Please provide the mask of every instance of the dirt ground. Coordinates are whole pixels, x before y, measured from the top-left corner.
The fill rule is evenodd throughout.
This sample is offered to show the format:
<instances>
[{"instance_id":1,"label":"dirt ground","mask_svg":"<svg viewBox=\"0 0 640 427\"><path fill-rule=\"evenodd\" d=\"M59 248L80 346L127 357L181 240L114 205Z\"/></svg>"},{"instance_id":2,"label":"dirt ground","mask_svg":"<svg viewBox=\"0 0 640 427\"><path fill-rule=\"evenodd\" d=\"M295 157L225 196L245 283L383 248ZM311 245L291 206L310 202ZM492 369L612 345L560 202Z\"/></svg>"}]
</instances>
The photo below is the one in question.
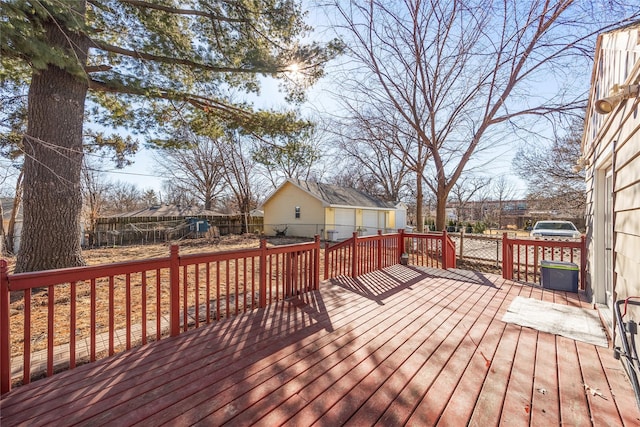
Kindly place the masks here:
<instances>
[{"instance_id":1,"label":"dirt ground","mask_svg":"<svg viewBox=\"0 0 640 427\"><path fill-rule=\"evenodd\" d=\"M214 239L189 239L177 242L142 245L105 247L83 250L82 254L87 265L96 265L153 258L168 256L172 244L180 245L180 253L185 254L228 251L242 249L258 248L260 244L260 238L254 234L246 234L244 235L229 235ZM267 246L275 246L313 241L313 239L288 237L267 237ZM12 273L15 263L15 256L3 257L8 262L10 275Z\"/></svg>"}]
</instances>

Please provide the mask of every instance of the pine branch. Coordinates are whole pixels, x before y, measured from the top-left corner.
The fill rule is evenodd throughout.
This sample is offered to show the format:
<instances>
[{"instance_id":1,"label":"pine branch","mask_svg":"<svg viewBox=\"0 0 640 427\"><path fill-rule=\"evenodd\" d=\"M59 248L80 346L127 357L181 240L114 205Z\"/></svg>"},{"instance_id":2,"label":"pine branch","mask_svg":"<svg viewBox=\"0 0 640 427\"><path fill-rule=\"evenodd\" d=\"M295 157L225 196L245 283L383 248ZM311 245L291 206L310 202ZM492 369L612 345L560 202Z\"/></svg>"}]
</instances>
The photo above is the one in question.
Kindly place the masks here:
<instances>
[{"instance_id":1,"label":"pine branch","mask_svg":"<svg viewBox=\"0 0 640 427\"><path fill-rule=\"evenodd\" d=\"M123 48L99 41L92 40L92 47L117 54L139 59L167 64L180 65L184 65L189 67L224 73L249 73L253 74L262 73L277 73L287 71L285 66L273 68L265 67L244 68L232 67L225 67L210 65L186 59L156 55Z\"/></svg>"}]
</instances>

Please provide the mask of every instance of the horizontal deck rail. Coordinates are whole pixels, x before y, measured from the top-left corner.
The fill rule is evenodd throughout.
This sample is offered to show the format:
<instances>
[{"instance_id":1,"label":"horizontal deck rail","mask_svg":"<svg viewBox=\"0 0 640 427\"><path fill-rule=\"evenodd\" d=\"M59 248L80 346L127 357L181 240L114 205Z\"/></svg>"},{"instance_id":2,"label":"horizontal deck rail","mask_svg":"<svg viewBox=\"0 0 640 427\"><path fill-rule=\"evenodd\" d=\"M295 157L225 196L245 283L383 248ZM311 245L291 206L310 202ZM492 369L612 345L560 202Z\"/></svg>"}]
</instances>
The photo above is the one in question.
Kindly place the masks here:
<instances>
[{"instance_id":1,"label":"horizontal deck rail","mask_svg":"<svg viewBox=\"0 0 640 427\"><path fill-rule=\"evenodd\" d=\"M579 266L579 288L584 291L586 283L586 240L583 235L580 240L546 240L527 238L509 238L505 232L502 239L502 268L503 278L508 279L536 283L540 282L541 274L541 264L542 260L571 262Z\"/></svg>"},{"instance_id":2,"label":"horizontal deck rail","mask_svg":"<svg viewBox=\"0 0 640 427\"><path fill-rule=\"evenodd\" d=\"M33 351L46 352L46 377L61 369L72 369L79 363L89 362L169 335L175 336L186 330L266 305L275 301L317 289L319 285L320 241L317 236L314 242L270 247L262 240L259 248L215 253L180 255L178 246L171 246L169 257L110 264L8 275L7 261L0 260L1 347L0 362L0 387L3 395L12 389L12 358L22 356L22 372L17 380L27 385L31 380ZM66 366L59 367L55 362L54 348L67 345L68 353ZM23 314L10 315L12 307ZM17 335L18 340L11 340L12 335Z\"/></svg>"}]
</instances>

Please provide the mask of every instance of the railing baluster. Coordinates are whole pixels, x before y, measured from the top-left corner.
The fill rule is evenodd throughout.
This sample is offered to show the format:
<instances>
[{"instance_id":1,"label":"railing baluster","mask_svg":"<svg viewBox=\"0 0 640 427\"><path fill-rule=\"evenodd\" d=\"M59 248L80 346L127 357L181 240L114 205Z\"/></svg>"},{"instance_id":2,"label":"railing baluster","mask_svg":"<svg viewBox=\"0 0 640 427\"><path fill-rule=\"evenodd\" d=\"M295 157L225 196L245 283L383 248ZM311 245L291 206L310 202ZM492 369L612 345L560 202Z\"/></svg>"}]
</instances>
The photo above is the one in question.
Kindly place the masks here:
<instances>
[{"instance_id":1,"label":"railing baluster","mask_svg":"<svg viewBox=\"0 0 640 427\"><path fill-rule=\"evenodd\" d=\"M53 375L54 345L54 322L55 300L55 295L54 286L50 285L48 288L48 322L47 345L47 376Z\"/></svg>"},{"instance_id":2,"label":"railing baluster","mask_svg":"<svg viewBox=\"0 0 640 427\"><path fill-rule=\"evenodd\" d=\"M141 273L141 304L142 314L141 312L142 318L141 322L142 343L144 346L147 342L147 279L146 270Z\"/></svg>"},{"instance_id":3,"label":"railing baluster","mask_svg":"<svg viewBox=\"0 0 640 427\"><path fill-rule=\"evenodd\" d=\"M70 283L70 314L69 321L70 319L69 330L70 334L69 341L69 368L72 369L76 367L76 321L77 317L76 302L76 283L78 283L74 281Z\"/></svg>"},{"instance_id":4,"label":"railing baluster","mask_svg":"<svg viewBox=\"0 0 640 427\"><path fill-rule=\"evenodd\" d=\"M125 305L126 305L125 309L126 315L126 348L128 351L131 347L131 278L130 274L126 274L125 291Z\"/></svg>"},{"instance_id":5,"label":"railing baluster","mask_svg":"<svg viewBox=\"0 0 640 427\"><path fill-rule=\"evenodd\" d=\"M23 384L29 384L31 375L31 325L31 289L25 289L24 294L24 332L23 369Z\"/></svg>"},{"instance_id":6,"label":"railing baluster","mask_svg":"<svg viewBox=\"0 0 640 427\"><path fill-rule=\"evenodd\" d=\"M114 332L115 334L114 318L114 275L109 276L108 301L108 346L109 344L108 353L111 357L114 353Z\"/></svg>"}]
</instances>

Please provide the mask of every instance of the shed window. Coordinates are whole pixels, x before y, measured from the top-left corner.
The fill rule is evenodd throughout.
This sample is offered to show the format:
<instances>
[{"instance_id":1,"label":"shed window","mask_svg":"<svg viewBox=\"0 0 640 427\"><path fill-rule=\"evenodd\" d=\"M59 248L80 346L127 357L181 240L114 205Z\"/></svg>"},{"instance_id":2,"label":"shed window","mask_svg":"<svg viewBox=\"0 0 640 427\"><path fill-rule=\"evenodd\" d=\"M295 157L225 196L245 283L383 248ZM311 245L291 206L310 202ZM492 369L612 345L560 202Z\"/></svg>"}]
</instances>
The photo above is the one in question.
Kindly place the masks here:
<instances>
[{"instance_id":1,"label":"shed window","mask_svg":"<svg viewBox=\"0 0 640 427\"><path fill-rule=\"evenodd\" d=\"M300 208L301 207L297 206L295 208L295 217L296 219L300 219Z\"/></svg>"}]
</instances>

